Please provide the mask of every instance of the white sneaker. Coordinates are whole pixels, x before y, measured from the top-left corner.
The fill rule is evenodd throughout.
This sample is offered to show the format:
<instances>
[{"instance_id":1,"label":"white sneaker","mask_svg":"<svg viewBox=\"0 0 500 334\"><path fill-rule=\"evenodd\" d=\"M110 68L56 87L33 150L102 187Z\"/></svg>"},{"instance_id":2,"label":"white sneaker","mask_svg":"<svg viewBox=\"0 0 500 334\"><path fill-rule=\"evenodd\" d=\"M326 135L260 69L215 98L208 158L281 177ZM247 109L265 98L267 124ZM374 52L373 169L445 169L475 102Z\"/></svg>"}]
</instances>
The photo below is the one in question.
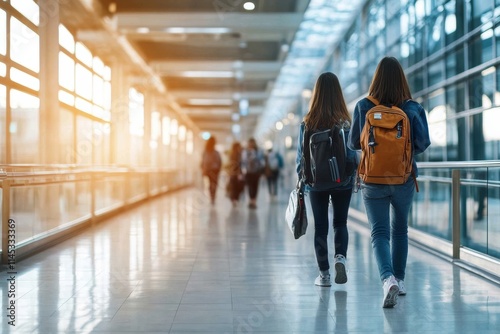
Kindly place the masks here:
<instances>
[{"instance_id":1,"label":"white sneaker","mask_svg":"<svg viewBox=\"0 0 500 334\"><path fill-rule=\"evenodd\" d=\"M343 255L339 254L335 256L334 265L336 273L335 278L335 283L340 284L345 284L347 281L346 259Z\"/></svg>"},{"instance_id":2,"label":"white sneaker","mask_svg":"<svg viewBox=\"0 0 500 334\"><path fill-rule=\"evenodd\" d=\"M384 296L383 301L383 308L390 308L394 307L397 303L399 291L398 283L395 278L395 277L391 275L391 276L384 280L383 289Z\"/></svg>"},{"instance_id":3,"label":"white sneaker","mask_svg":"<svg viewBox=\"0 0 500 334\"><path fill-rule=\"evenodd\" d=\"M396 279L396 280L398 284L399 289L399 293L400 297L402 295L406 295L407 293L405 285L404 280Z\"/></svg>"},{"instance_id":4,"label":"white sneaker","mask_svg":"<svg viewBox=\"0 0 500 334\"><path fill-rule=\"evenodd\" d=\"M325 287L329 287L331 286L330 275L328 270L326 271L320 271L320 272L319 276L315 279L315 285Z\"/></svg>"}]
</instances>

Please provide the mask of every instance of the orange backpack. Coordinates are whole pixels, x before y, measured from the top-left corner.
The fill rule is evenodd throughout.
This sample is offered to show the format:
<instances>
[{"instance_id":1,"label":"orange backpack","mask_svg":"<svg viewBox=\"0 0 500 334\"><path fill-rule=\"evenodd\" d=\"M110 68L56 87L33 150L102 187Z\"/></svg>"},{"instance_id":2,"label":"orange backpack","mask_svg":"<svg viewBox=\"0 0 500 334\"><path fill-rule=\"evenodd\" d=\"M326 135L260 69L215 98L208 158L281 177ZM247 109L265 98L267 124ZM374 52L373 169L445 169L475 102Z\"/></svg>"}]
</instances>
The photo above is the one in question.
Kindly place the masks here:
<instances>
[{"instance_id":1,"label":"orange backpack","mask_svg":"<svg viewBox=\"0 0 500 334\"><path fill-rule=\"evenodd\" d=\"M379 104L379 101L371 96L366 97L376 105L367 112L364 126L361 135L360 141L362 152L361 160L358 169L358 175L365 183L386 184L404 184L412 174L412 156L411 131L410 123L407 115L401 108L394 106L387 106Z\"/></svg>"}]
</instances>

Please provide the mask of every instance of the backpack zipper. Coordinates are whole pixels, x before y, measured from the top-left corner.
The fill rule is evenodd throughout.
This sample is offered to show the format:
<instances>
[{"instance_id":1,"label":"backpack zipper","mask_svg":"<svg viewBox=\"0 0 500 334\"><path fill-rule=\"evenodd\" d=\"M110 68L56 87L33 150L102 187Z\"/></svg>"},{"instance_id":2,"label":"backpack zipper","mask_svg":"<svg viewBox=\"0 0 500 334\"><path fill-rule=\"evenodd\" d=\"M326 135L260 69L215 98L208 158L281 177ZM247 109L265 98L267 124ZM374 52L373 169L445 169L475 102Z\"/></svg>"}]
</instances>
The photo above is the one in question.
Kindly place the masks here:
<instances>
[{"instance_id":1,"label":"backpack zipper","mask_svg":"<svg viewBox=\"0 0 500 334\"><path fill-rule=\"evenodd\" d=\"M375 141L374 133L374 127L372 126L370 126L369 133L369 139L368 146L371 147L371 153L374 154L375 152L375 146L378 145Z\"/></svg>"}]
</instances>

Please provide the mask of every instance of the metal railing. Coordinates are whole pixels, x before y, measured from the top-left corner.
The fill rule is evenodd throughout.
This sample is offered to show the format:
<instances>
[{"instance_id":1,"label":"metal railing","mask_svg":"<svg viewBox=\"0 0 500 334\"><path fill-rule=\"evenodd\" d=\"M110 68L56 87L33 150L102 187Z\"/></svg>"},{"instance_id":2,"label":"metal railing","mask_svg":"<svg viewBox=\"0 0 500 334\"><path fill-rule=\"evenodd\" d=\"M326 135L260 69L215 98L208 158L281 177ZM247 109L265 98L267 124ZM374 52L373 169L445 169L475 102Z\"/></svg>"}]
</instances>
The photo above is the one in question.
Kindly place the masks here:
<instances>
[{"instance_id":1,"label":"metal railing","mask_svg":"<svg viewBox=\"0 0 500 334\"><path fill-rule=\"evenodd\" d=\"M500 245L497 241L500 237L500 161L477 161L461 162L426 162L418 163L419 175L418 180L420 192L415 194L409 220L409 239L449 258L454 262L470 266L498 278L500 271ZM365 214L360 215L359 211L364 212L361 196L353 196L352 207L359 212L357 217L362 217L366 220Z\"/></svg>"},{"instance_id":2,"label":"metal railing","mask_svg":"<svg viewBox=\"0 0 500 334\"><path fill-rule=\"evenodd\" d=\"M194 183L193 174L188 170L179 170L112 166L86 167L71 165L0 165L0 177L2 221L1 238L2 264L9 263L9 254L14 255L19 260L58 241L79 230L144 200Z\"/></svg>"}]
</instances>

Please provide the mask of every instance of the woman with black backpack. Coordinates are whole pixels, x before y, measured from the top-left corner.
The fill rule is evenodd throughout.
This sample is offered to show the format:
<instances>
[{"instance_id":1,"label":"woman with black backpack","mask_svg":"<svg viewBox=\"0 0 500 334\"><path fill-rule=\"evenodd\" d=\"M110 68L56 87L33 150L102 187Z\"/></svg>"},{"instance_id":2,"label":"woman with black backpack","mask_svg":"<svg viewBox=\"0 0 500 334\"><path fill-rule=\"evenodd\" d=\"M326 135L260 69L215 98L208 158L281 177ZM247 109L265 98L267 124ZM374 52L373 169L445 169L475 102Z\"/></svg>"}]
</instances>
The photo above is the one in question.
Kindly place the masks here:
<instances>
[{"instance_id":1,"label":"woman with black backpack","mask_svg":"<svg viewBox=\"0 0 500 334\"><path fill-rule=\"evenodd\" d=\"M333 221L335 258L334 262L335 274L335 283L342 284L347 282L346 258L348 245L347 217L354 183L354 175L356 162L355 153L346 147L346 142L351 120L337 76L329 71L320 75L316 82L309 110L300 126L299 139L296 162L296 169L299 179L304 178L314 217L314 246L320 275L315 279L315 285L326 287L331 286L329 268L327 236L330 224L328 214L330 200L333 206ZM309 145L312 139L317 137L320 144ZM317 153L317 161L309 161ZM325 149L322 153L318 148Z\"/></svg>"}]
</instances>

